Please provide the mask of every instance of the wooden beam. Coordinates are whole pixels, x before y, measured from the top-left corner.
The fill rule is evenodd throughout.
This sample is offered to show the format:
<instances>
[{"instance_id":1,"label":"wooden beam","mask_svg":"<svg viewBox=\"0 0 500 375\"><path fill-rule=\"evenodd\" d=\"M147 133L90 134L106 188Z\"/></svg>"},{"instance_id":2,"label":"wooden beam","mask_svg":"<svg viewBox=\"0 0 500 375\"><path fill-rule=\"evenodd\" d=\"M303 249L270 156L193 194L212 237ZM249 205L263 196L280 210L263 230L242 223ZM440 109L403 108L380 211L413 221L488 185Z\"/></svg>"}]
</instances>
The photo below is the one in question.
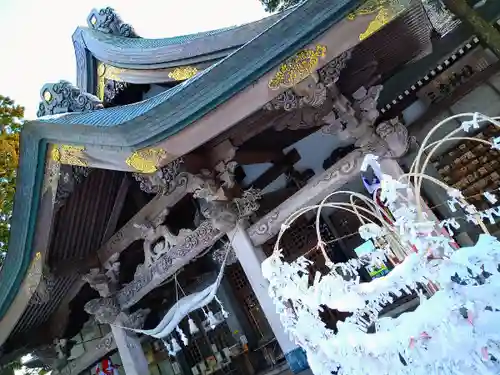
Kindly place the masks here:
<instances>
[{"instance_id":1,"label":"wooden beam","mask_svg":"<svg viewBox=\"0 0 500 375\"><path fill-rule=\"evenodd\" d=\"M248 165L255 164L272 162L276 162L283 158L283 153L279 151L263 150L238 150L235 155L234 160L240 165Z\"/></svg>"},{"instance_id":2,"label":"wooden beam","mask_svg":"<svg viewBox=\"0 0 500 375\"><path fill-rule=\"evenodd\" d=\"M300 160L301 156L296 149L291 149L283 158L257 178L251 183L248 185L256 189L262 189L269 185L281 175L291 168L296 163Z\"/></svg>"}]
</instances>

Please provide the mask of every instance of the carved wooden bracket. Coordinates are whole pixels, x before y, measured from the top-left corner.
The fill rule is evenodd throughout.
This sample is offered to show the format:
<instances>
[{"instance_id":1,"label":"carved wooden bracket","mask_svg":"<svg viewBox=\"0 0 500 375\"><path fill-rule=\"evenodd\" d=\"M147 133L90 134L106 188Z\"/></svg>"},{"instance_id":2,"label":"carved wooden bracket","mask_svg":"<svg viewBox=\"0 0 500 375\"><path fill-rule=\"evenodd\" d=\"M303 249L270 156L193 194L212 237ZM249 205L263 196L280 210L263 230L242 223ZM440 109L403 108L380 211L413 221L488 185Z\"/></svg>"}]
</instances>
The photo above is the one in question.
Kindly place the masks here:
<instances>
[{"instance_id":1,"label":"carved wooden bracket","mask_svg":"<svg viewBox=\"0 0 500 375\"><path fill-rule=\"evenodd\" d=\"M318 108L322 106L325 102L327 97L327 89L336 83L350 56L350 52L345 52L334 59L318 71L311 71L306 77L301 77L300 81L294 82L290 89L287 89L265 105L263 109L270 110L281 110L290 111L307 106Z\"/></svg>"}]
</instances>

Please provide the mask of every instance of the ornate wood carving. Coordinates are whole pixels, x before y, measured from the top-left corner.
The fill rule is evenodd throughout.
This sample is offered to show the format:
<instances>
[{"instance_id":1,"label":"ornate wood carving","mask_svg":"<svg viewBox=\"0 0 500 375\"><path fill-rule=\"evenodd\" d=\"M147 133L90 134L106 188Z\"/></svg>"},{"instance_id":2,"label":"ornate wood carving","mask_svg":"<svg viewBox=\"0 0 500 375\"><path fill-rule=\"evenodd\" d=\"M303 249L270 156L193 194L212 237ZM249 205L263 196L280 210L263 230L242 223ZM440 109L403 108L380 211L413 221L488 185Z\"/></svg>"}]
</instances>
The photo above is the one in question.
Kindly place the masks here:
<instances>
[{"instance_id":1,"label":"ornate wood carving","mask_svg":"<svg viewBox=\"0 0 500 375\"><path fill-rule=\"evenodd\" d=\"M154 223L166 208L172 207L187 194L195 191L199 186L200 181L198 177L184 172L182 172L175 177L175 179L168 181L167 194L159 194L154 198L145 206L130 220L107 241L98 251L99 257L103 263L113 254L122 251L134 241L142 238L141 224L150 223ZM164 189L161 184L155 185Z\"/></svg>"},{"instance_id":2,"label":"ornate wood carving","mask_svg":"<svg viewBox=\"0 0 500 375\"><path fill-rule=\"evenodd\" d=\"M174 181L176 177L180 172L183 164L183 158L179 158L162 167L155 172L151 174L134 173L133 176L140 184L140 189L148 194L166 194L170 192L170 190L176 187L176 183Z\"/></svg>"},{"instance_id":3,"label":"ornate wood carving","mask_svg":"<svg viewBox=\"0 0 500 375\"><path fill-rule=\"evenodd\" d=\"M292 111L307 106L318 108L322 106L325 102L327 97L327 89L336 83L350 56L350 52L345 52L340 55L331 61L317 72L312 72L300 81L295 84L292 88L283 92L264 106L265 110L277 110L282 109L286 111Z\"/></svg>"},{"instance_id":4,"label":"ornate wood carving","mask_svg":"<svg viewBox=\"0 0 500 375\"><path fill-rule=\"evenodd\" d=\"M123 37L138 37L134 31L131 25L124 23L118 14L111 7L108 7L97 10L95 9L92 10L87 18L87 23L88 27L95 30L103 33L110 34Z\"/></svg>"},{"instance_id":5,"label":"ornate wood carving","mask_svg":"<svg viewBox=\"0 0 500 375\"><path fill-rule=\"evenodd\" d=\"M55 210L57 210L64 204L65 200L69 197L76 187L79 184L83 182L85 178L87 178L92 169L84 167L65 165L59 165L58 171L59 175L57 189L55 197Z\"/></svg>"},{"instance_id":6,"label":"ornate wood carving","mask_svg":"<svg viewBox=\"0 0 500 375\"><path fill-rule=\"evenodd\" d=\"M159 285L174 273L178 269L188 263L205 249L215 243L215 242L224 235L212 225L211 221L206 220L195 230L185 238L183 242L173 247L165 254L160 257L151 267L139 266L132 282L124 286L117 294L116 298L119 305L122 309L131 307L144 296Z\"/></svg>"},{"instance_id":7,"label":"ornate wood carving","mask_svg":"<svg viewBox=\"0 0 500 375\"><path fill-rule=\"evenodd\" d=\"M108 297L114 292L115 292L118 286L118 282L120 263L118 260L119 258L119 254L114 254L105 264L105 270L96 269L96 268L90 270L88 274L84 275L82 279L86 282L103 297Z\"/></svg>"},{"instance_id":8,"label":"ornate wood carving","mask_svg":"<svg viewBox=\"0 0 500 375\"><path fill-rule=\"evenodd\" d=\"M40 95L42 100L37 113L37 117L73 112L84 112L103 108L102 102L95 96L82 91L68 81L61 80L57 83L50 83L46 84L42 87Z\"/></svg>"},{"instance_id":9,"label":"ornate wood carving","mask_svg":"<svg viewBox=\"0 0 500 375\"><path fill-rule=\"evenodd\" d=\"M333 105L329 114L323 117L323 121L328 124L323 130L346 140L352 140L357 148L334 164L322 174L311 180L298 192L263 217L249 229L249 234L254 245L261 245L278 233L283 222L293 213L305 206L317 203L330 193L341 187L354 176L358 175L361 163L365 154L372 154L381 156L400 157L407 152L410 142L406 127L397 120L382 123L375 129L374 124L379 114L376 108L381 86L375 86L368 89L362 88L353 94L352 102L337 91L334 96ZM332 90L336 90L335 85L331 85Z\"/></svg>"}]
</instances>

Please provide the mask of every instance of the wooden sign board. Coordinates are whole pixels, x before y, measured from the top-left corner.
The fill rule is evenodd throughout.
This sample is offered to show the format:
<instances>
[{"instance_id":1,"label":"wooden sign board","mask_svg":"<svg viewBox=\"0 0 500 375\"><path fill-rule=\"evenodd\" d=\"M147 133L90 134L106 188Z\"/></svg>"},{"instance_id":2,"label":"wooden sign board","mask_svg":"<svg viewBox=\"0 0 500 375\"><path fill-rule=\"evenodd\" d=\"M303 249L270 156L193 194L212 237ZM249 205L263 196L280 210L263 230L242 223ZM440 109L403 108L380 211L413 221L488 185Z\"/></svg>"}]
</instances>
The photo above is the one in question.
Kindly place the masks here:
<instances>
[{"instance_id":1,"label":"wooden sign board","mask_svg":"<svg viewBox=\"0 0 500 375\"><path fill-rule=\"evenodd\" d=\"M495 62L496 58L492 53L480 46L478 46L455 63L451 65L440 74L435 77L430 83L417 92L418 97L427 104L437 103L448 96L463 84L471 79L476 74L484 70Z\"/></svg>"}]
</instances>

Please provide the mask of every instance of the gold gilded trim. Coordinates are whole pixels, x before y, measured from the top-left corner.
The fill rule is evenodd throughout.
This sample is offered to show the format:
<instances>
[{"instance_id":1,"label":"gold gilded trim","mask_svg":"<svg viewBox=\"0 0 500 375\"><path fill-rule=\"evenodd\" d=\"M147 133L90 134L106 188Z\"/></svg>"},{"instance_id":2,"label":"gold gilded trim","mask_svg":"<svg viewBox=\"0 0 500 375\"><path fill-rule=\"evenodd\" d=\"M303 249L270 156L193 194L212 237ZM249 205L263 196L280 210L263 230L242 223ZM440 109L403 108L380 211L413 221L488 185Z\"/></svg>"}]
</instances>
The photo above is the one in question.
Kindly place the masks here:
<instances>
[{"instance_id":1,"label":"gold gilded trim","mask_svg":"<svg viewBox=\"0 0 500 375\"><path fill-rule=\"evenodd\" d=\"M96 95L102 102L104 98L105 78L104 76L106 67L103 63L99 62L97 68L97 73L98 81L96 91Z\"/></svg>"},{"instance_id":2,"label":"gold gilded trim","mask_svg":"<svg viewBox=\"0 0 500 375\"><path fill-rule=\"evenodd\" d=\"M353 12L348 15L348 20L353 20L360 16L364 16L378 13L370 23L365 31L360 34L359 38L361 41L366 39L378 31L397 17L400 13L406 9L406 5L404 0L367 0L366 2Z\"/></svg>"},{"instance_id":3,"label":"gold gilded trim","mask_svg":"<svg viewBox=\"0 0 500 375\"><path fill-rule=\"evenodd\" d=\"M313 49L309 49L303 50L291 57L281 64L278 71L270 81L268 85L270 89L275 90L282 88L291 88L306 78L315 71L320 59L326 56L327 47L323 45L318 45Z\"/></svg>"},{"instance_id":4,"label":"gold gilded trim","mask_svg":"<svg viewBox=\"0 0 500 375\"><path fill-rule=\"evenodd\" d=\"M96 95L101 101L104 100L104 91L106 79L122 82L121 74L127 70L125 69L112 66L99 62L97 68L97 72L98 82L96 90Z\"/></svg>"},{"instance_id":5,"label":"gold gilded trim","mask_svg":"<svg viewBox=\"0 0 500 375\"><path fill-rule=\"evenodd\" d=\"M122 82L124 80L121 78L121 74L127 70L123 68L120 68L108 65L105 65L104 78L116 81Z\"/></svg>"},{"instance_id":6,"label":"gold gilded trim","mask_svg":"<svg viewBox=\"0 0 500 375\"><path fill-rule=\"evenodd\" d=\"M53 151L56 145L49 145L48 156L46 160L45 167L43 187L43 195L47 192L50 187L56 188L58 182L60 171L60 163L54 160L52 156L53 155ZM52 197L54 199L55 197L55 193Z\"/></svg>"},{"instance_id":7,"label":"gold gilded trim","mask_svg":"<svg viewBox=\"0 0 500 375\"><path fill-rule=\"evenodd\" d=\"M170 72L169 71L168 77L176 81L180 81L188 79L194 76L198 73L198 69L195 67L190 66L186 66L184 67L177 67Z\"/></svg>"},{"instance_id":8,"label":"gold gilded trim","mask_svg":"<svg viewBox=\"0 0 500 375\"><path fill-rule=\"evenodd\" d=\"M85 155L84 152L86 148L82 146L62 145L54 145L51 154L53 160L62 164L72 165L84 167L88 167L88 163L85 159Z\"/></svg>"},{"instance_id":9,"label":"gold gilded trim","mask_svg":"<svg viewBox=\"0 0 500 375\"><path fill-rule=\"evenodd\" d=\"M126 164L128 165L137 171L143 173L151 173L155 172L158 168L162 160L167 156L167 152L163 149L159 148L148 148L133 152L126 160Z\"/></svg>"}]
</instances>

